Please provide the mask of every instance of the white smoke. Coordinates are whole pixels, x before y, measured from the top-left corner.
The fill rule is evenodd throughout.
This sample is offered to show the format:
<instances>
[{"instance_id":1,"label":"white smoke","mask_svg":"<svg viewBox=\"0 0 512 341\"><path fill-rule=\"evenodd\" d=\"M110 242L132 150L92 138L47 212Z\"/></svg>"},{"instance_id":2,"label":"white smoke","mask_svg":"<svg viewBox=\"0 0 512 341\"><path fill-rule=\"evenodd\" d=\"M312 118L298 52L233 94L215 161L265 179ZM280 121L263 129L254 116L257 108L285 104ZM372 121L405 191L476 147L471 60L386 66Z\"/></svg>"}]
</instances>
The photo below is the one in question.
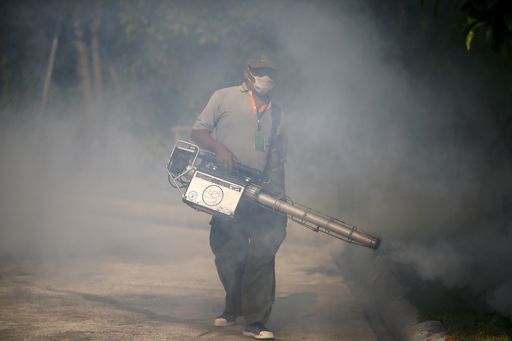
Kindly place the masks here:
<instances>
[{"instance_id":1,"label":"white smoke","mask_svg":"<svg viewBox=\"0 0 512 341\"><path fill-rule=\"evenodd\" d=\"M276 99L284 108L289 126L288 192L294 199L333 216L340 216L383 238L383 251L395 262L412 265L425 280L440 282L449 287L468 287L488 295L491 306L510 316L512 233L504 218L504 198L512 192L511 162L490 153L497 129L485 103L485 85L477 73L468 72L464 63L444 73L423 74L407 66L397 55L404 38L395 32L385 31L367 5L359 1L310 3L302 2L269 2L234 5L262 14L260 27L265 28L283 62ZM160 201L167 190L163 168L165 146L173 143L171 136L160 136L162 143L148 147L148 135L134 134L126 122L134 122L146 130L149 125L145 113L156 106L164 107L162 116L188 109L183 124L191 124L197 113L192 111L202 106L215 88L233 81L234 68L242 64L243 54L228 38L222 37L218 48L203 56L187 56L195 61L185 72L187 96L176 103L154 103L146 84L126 83L124 98L132 98L128 111L113 115L101 132L101 138L84 141L80 107L71 99L54 98L53 102L74 103L65 109L76 115L57 114L46 117L44 126L4 125L0 139L1 224L0 251L67 252L81 248L91 253L107 233L122 232L122 226L108 228L90 212L110 209L103 202L108 197L157 197ZM139 49L130 52L131 59L151 60L156 70L165 71L166 53L157 42L146 41ZM154 19L158 20L159 6L171 6L164 2L153 8ZM119 109L123 104L113 102L106 107ZM147 53L155 58L143 58Z\"/></svg>"}]
</instances>

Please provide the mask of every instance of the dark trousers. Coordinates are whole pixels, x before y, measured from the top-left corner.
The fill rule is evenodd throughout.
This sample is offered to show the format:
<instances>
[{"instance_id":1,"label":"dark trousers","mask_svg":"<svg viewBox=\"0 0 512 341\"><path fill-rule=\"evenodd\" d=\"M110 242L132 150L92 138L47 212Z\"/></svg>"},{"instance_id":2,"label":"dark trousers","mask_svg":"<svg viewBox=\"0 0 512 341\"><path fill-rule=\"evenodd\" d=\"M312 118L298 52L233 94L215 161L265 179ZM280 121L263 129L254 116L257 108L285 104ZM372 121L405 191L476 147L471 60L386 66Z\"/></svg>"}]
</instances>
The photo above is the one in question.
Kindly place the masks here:
<instances>
[{"instance_id":1,"label":"dark trousers","mask_svg":"<svg viewBox=\"0 0 512 341\"><path fill-rule=\"evenodd\" d=\"M280 215L250 203L241 202L234 219L230 220L214 217L211 221L210 245L215 257L215 262L220 279L226 292L225 313L237 316L243 316L248 324L257 322L266 323L269 318L275 297L275 256L286 234L286 216Z\"/></svg>"}]
</instances>

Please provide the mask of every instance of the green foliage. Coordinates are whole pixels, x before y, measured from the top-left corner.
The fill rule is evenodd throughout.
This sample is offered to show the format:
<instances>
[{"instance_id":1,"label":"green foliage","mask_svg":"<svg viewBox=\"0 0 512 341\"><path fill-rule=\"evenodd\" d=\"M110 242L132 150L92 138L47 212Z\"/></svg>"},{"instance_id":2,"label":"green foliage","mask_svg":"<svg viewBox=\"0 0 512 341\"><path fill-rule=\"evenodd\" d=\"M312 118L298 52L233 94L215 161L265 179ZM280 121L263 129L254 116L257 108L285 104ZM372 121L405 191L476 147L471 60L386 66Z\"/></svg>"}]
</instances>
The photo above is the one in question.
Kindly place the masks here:
<instances>
[{"instance_id":1,"label":"green foliage","mask_svg":"<svg viewBox=\"0 0 512 341\"><path fill-rule=\"evenodd\" d=\"M503 54L512 61L512 6L510 0L467 0L460 6L459 15L459 24L465 35L465 44L468 51L472 48L475 38L480 35L484 38L488 46L496 53Z\"/></svg>"},{"instance_id":2,"label":"green foliage","mask_svg":"<svg viewBox=\"0 0 512 341\"><path fill-rule=\"evenodd\" d=\"M239 82L241 78L241 66L245 56L255 49L265 47L273 48L263 24L259 16L268 5L243 1L226 0L217 2L201 0L191 2L155 0L117 0L109 13L110 26L112 31L110 37L103 37L109 41L115 41L115 45L109 46L111 62L119 67L121 82L128 84L138 84L152 92L143 96L152 96L159 107L155 109L162 118L164 125L188 122L204 105L214 88ZM197 66L212 64L211 70L199 70ZM221 76L215 76L220 67L228 67ZM208 75L210 82L203 82L199 75ZM221 55L223 60L216 59Z\"/></svg>"},{"instance_id":3,"label":"green foliage","mask_svg":"<svg viewBox=\"0 0 512 341\"><path fill-rule=\"evenodd\" d=\"M444 2L440 0L430 0L433 4L433 11L435 15L439 14L440 8L447 9L456 16L457 25L464 34L464 42L466 50L471 51L476 41L484 40L488 46L494 53L503 55L507 59L512 62L512 1L508 0L453 0ZM427 0L420 0L420 6L426 7Z\"/></svg>"},{"instance_id":4,"label":"green foliage","mask_svg":"<svg viewBox=\"0 0 512 341\"><path fill-rule=\"evenodd\" d=\"M414 9L409 8L409 15L403 19L417 32L414 41L419 48L410 52L411 60L416 56L421 55L420 63L415 64L418 68L429 72L454 73L458 72L462 75L473 78L480 88L482 101L488 108L482 115L493 116L496 133L495 141L488 146L490 154L497 155L504 152L508 155L512 155L512 29L512 0L421 0L422 15L418 17L414 16ZM421 30L417 29L419 20L427 22ZM433 14L428 11L433 7ZM430 47L425 50L424 46Z\"/></svg>"},{"instance_id":5,"label":"green foliage","mask_svg":"<svg viewBox=\"0 0 512 341\"><path fill-rule=\"evenodd\" d=\"M50 100L57 97L70 98L76 95L80 85L75 45L74 24L78 22L84 34L84 43L90 47L91 39L90 23L94 17L100 22L98 35L103 73L104 90L109 91L102 98L117 95L115 99L124 103L113 108L126 107L125 111L138 116L133 119L142 131L151 125L155 128L165 130L172 124L188 124L207 101L208 97L215 88L235 84L241 80L241 66L247 55L254 49L275 47L274 36L261 18L272 9L285 7L284 4L232 0L212 1L205 0L185 1L151 0L96 0L86 3L64 2L57 0L49 0L43 4L35 0L7 0L0 3L0 20L6 39L0 40L0 106L19 95L36 100L40 94L41 80L47 69L49 51L55 32L55 25L59 17L63 18L51 87ZM6 32L18 32L14 36Z\"/></svg>"}]
</instances>

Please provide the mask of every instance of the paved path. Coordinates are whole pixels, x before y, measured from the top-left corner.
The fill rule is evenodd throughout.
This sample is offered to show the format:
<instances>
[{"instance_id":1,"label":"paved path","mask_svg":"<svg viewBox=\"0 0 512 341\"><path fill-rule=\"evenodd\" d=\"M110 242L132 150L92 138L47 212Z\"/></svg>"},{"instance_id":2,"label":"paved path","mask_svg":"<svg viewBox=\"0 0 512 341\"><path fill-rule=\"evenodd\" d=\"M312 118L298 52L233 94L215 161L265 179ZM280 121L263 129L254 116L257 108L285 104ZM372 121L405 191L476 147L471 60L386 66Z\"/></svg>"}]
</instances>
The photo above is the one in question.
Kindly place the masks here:
<instances>
[{"instance_id":1,"label":"paved path","mask_svg":"<svg viewBox=\"0 0 512 341\"><path fill-rule=\"evenodd\" d=\"M213 258L208 245L208 216L184 206L134 203L118 201L101 217L101 222L91 232L95 238L89 238L83 233L83 243L94 244L90 249L77 245L78 254L65 257L50 257L44 260L2 260L0 268L0 339L85 340L248 340L241 334L242 324L222 329L211 327L212 319L223 310L223 292L214 267ZM275 331L277 340L390 340L383 326L365 310L332 261L332 255L345 246L342 242L318 235L294 225L288 227L288 237L277 255L277 297L269 327Z\"/></svg>"}]
</instances>

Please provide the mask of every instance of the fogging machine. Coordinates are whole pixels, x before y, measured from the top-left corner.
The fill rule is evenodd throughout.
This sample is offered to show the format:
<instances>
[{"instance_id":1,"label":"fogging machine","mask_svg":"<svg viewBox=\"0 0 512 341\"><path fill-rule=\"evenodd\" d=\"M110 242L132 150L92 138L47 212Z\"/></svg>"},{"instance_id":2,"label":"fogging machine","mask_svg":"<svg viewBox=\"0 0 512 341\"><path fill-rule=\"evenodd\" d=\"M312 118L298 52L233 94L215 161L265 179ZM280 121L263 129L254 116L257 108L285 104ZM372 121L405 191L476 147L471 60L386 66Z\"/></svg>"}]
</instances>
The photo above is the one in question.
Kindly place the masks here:
<instances>
[{"instance_id":1,"label":"fogging machine","mask_svg":"<svg viewBox=\"0 0 512 341\"><path fill-rule=\"evenodd\" d=\"M355 226L346 223L338 219L320 213L306 206L295 203L289 198L281 198L266 192L263 188L264 179L260 171L236 162L229 173L215 164L216 158L214 153L201 149L196 145L179 139L172 148L167 166L169 184L180 191L183 202L197 210L216 216L234 218L240 200L245 200L257 204L273 211L285 214L292 220L316 232L321 232L349 243L374 249L378 248L380 244L380 239L360 230Z\"/></svg>"}]
</instances>

